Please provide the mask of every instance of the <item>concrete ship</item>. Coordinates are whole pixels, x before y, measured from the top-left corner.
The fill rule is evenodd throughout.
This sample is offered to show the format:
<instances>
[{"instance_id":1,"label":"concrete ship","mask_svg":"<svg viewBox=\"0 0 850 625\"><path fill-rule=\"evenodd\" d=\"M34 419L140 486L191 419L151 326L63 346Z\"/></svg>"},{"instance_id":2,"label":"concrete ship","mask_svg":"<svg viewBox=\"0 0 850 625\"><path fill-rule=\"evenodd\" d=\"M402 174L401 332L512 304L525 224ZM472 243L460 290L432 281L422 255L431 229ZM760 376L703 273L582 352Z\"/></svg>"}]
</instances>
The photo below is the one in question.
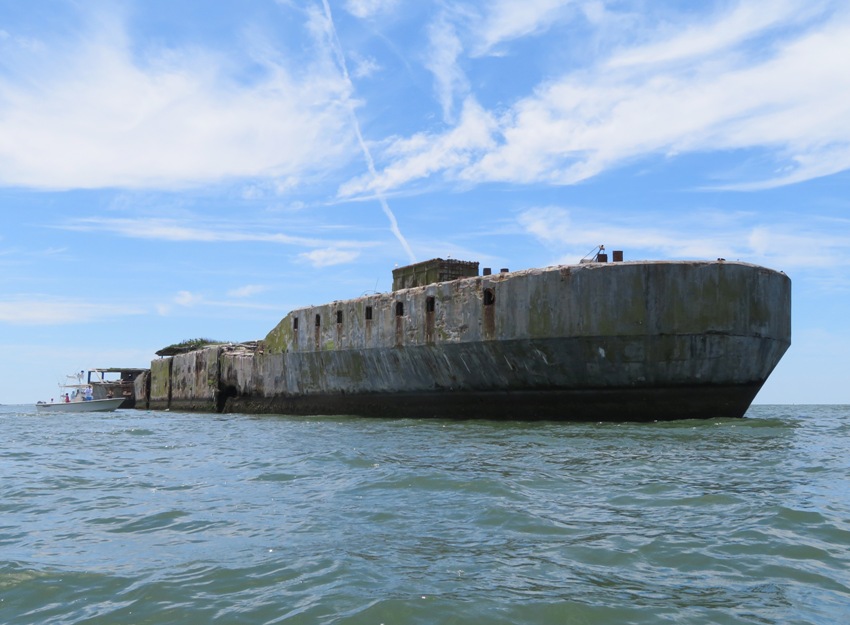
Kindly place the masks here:
<instances>
[{"instance_id":1,"label":"concrete ship","mask_svg":"<svg viewBox=\"0 0 850 625\"><path fill-rule=\"evenodd\" d=\"M265 338L250 347L218 345L153 361L149 375L137 379L136 396L152 409L305 415L336 414L389 417L587 420L656 420L742 417L790 344L791 281L784 273L744 262L710 261L622 261L622 252L614 252L614 263L601 253L587 263L478 275L478 263L437 259L394 270L394 291L298 309L287 314Z\"/></svg>"}]
</instances>

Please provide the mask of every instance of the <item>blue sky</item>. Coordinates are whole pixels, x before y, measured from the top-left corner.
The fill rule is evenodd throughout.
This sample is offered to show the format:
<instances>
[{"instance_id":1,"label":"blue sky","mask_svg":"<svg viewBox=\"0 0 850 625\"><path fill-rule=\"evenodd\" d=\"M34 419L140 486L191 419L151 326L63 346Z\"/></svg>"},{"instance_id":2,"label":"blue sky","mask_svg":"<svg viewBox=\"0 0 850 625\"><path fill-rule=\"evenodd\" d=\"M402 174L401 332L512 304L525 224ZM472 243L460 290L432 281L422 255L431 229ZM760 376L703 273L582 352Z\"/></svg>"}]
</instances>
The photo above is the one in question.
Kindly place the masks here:
<instances>
[{"instance_id":1,"label":"blue sky","mask_svg":"<svg viewBox=\"0 0 850 625\"><path fill-rule=\"evenodd\" d=\"M706 1L693 4L670 0L257 0L241 3L200 0L0 0L0 380L0 403L21 403L50 398L66 373L96 367L147 367L158 348L193 337L242 342L261 338L292 308L390 290L392 267L439 256L481 261L482 266L517 269L576 262L598 244L624 251L626 259L738 259L785 271L793 280L793 345L756 400L760 403L850 403L850 331L850 5L842 0Z\"/></svg>"}]
</instances>

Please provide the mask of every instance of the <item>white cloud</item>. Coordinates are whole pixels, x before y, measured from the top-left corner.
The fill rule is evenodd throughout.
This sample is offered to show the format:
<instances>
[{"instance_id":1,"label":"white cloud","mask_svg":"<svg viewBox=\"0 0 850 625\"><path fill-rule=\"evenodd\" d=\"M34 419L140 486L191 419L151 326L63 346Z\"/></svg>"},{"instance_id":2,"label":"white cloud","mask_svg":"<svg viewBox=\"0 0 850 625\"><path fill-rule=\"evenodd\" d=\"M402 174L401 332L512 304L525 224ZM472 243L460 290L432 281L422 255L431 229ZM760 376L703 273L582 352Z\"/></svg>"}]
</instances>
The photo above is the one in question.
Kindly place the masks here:
<instances>
[{"instance_id":1,"label":"white cloud","mask_svg":"<svg viewBox=\"0 0 850 625\"><path fill-rule=\"evenodd\" d=\"M240 298L246 298L267 291L269 287L262 285L246 285L235 289L232 289L227 292L227 297Z\"/></svg>"},{"instance_id":2,"label":"white cloud","mask_svg":"<svg viewBox=\"0 0 850 625\"><path fill-rule=\"evenodd\" d=\"M183 290L177 293L174 298L174 302L179 305L185 307L191 307L203 302L204 300L202 295Z\"/></svg>"},{"instance_id":3,"label":"white cloud","mask_svg":"<svg viewBox=\"0 0 850 625\"><path fill-rule=\"evenodd\" d=\"M215 299L203 294L186 290L182 290L176 293L170 302L157 304L155 308L159 316L168 316L172 314L175 306L186 309L193 309L200 306L207 313L215 309L226 309L259 310L266 311L279 309L273 304L254 303L243 300L249 296L268 290L265 286L249 285L241 288L228 291L226 295L229 299ZM195 315L199 314L196 309L190 314Z\"/></svg>"},{"instance_id":4,"label":"white cloud","mask_svg":"<svg viewBox=\"0 0 850 625\"><path fill-rule=\"evenodd\" d=\"M697 259L723 258L750 262L788 271L808 272L827 289L848 289L847 270L850 265L850 220L837 220L811 215L806 226L798 224L796 215L774 216L769 223L753 221L753 215L746 213L718 213L708 209L684 211L677 217L643 212L637 215L606 211L606 219L600 223L597 211L547 206L526 209L517 215L517 222L523 231L557 255L558 262L575 263L588 252L588 242L605 245L608 250L623 249L626 260L670 258ZM831 231L831 237L823 237L823 231Z\"/></svg>"},{"instance_id":5,"label":"white cloud","mask_svg":"<svg viewBox=\"0 0 850 625\"><path fill-rule=\"evenodd\" d=\"M348 263L354 261L361 253L351 250L345 250L330 248L328 249L319 249L300 254L298 257L316 267L325 267Z\"/></svg>"},{"instance_id":6,"label":"white cloud","mask_svg":"<svg viewBox=\"0 0 850 625\"><path fill-rule=\"evenodd\" d=\"M50 325L82 324L114 318L144 314L144 310L136 307L60 297L53 297L38 295L22 295L4 298L0 303L0 323L29 326Z\"/></svg>"},{"instance_id":7,"label":"white cloud","mask_svg":"<svg viewBox=\"0 0 850 625\"><path fill-rule=\"evenodd\" d=\"M458 63L458 57L463 53L463 46L452 24L444 14L440 19L431 24L428 30L430 48L427 57L426 66L433 73L438 100L441 106L444 120L453 121L453 110L455 96L463 97L468 93L469 87L467 78Z\"/></svg>"},{"instance_id":8,"label":"white cloud","mask_svg":"<svg viewBox=\"0 0 850 625\"><path fill-rule=\"evenodd\" d=\"M356 78L361 79L370 77L381 71L383 69L379 63L372 57L365 58L355 54L351 54L354 64L354 68L351 74Z\"/></svg>"},{"instance_id":9,"label":"white cloud","mask_svg":"<svg viewBox=\"0 0 850 625\"><path fill-rule=\"evenodd\" d=\"M576 0L526 0L519 2L512 0L494 0L488 4L487 10L481 22L475 25L474 37L476 41L474 55L479 56L491 53L499 44L546 30L561 16L565 15L564 9L574 4Z\"/></svg>"},{"instance_id":10,"label":"white cloud","mask_svg":"<svg viewBox=\"0 0 850 625\"><path fill-rule=\"evenodd\" d=\"M518 221L524 230L542 242L551 245L560 245L571 240L570 214L566 209L551 206L533 208L523 211L518 217Z\"/></svg>"},{"instance_id":11,"label":"white cloud","mask_svg":"<svg viewBox=\"0 0 850 625\"><path fill-rule=\"evenodd\" d=\"M299 177L313 170L323 170L345 161L351 153L353 137L348 128L348 109L342 105L348 85L319 57L312 66L293 71L274 59L262 59L266 76L247 84L231 77L232 59L225 54L195 49L164 49L149 52L142 62L134 55L120 20L100 16L96 27L79 40L12 57L17 65L0 77L0 184L40 188L158 187L173 188L249 176Z\"/></svg>"},{"instance_id":12,"label":"white cloud","mask_svg":"<svg viewBox=\"0 0 850 625\"><path fill-rule=\"evenodd\" d=\"M199 224L197 219L189 221L163 218L114 218L92 217L88 218L71 219L67 223L50 226L61 229L75 231L92 231L107 232L131 238L178 242L202 242L206 243L225 242L254 242L311 247L322 247L331 243L338 247L368 247L370 242L339 240L330 241L317 238L296 236L278 232L268 232L264 226L246 227L244 218L237 224L229 222Z\"/></svg>"},{"instance_id":13,"label":"white cloud","mask_svg":"<svg viewBox=\"0 0 850 625\"><path fill-rule=\"evenodd\" d=\"M415 135L411 138L395 140L386 150L386 155L394 161L382 171L373 176L363 177L350 181L340 187L339 196L346 197L372 192L381 192L401 186L411 181L424 178L438 171L461 171L466 169L478 154L487 149L496 147L492 136L495 129L495 119L471 98L466 100L457 126L441 135L424 133Z\"/></svg>"},{"instance_id":14,"label":"white cloud","mask_svg":"<svg viewBox=\"0 0 850 625\"><path fill-rule=\"evenodd\" d=\"M387 11L393 8L397 4L398 0L347 0L345 4L345 9L354 16L361 18L365 18L370 17L378 13Z\"/></svg>"},{"instance_id":15,"label":"white cloud","mask_svg":"<svg viewBox=\"0 0 850 625\"><path fill-rule=\"evenodd\" d=\"M392 143L384 155L389 161L371 186L387 191L442 171L446 177L477 183L498 181L522 184L574 184L632 160L648 156L758 149L777 162L776 171L750 172L746 179L723 183L726 188L749 189L779 186L850 169L850 76L844 60L850 56L850 17L845 11L819 21L807 13L801 23L792 23L794 4L783 2L783 36L754 51L728 53L727 46L778 26L778 19L766 18L752 26L744 23L749 10L740 9L727 19L719 18L693 36L697 41L689 48L678 38L636 48L634 56L621 49L614 58L614 66L569 73L540 86L530 95L515 102L499 119L479 106L470 107L471 95L459 123L441 134L419 135ZM343 185L343 194L363 190L367 186L360 180ZM476 127L475 140L458 143L458 136L469 137L469 128ZM687 64L669 64L670 59L688 57Z\"/></svg>"},{"instance_id":16,"label":"white cloud","mask_svg":"<svg viewBox=\"0 0 850 625\"><path fill-rule=\"evenodd\" d=\"M803 17L821 12L822 8L817 0L774 0L767 11L763 5L750 2L741 2L729 11L709 20L681 28L677 28L671 37L626 50L614 56L607 64L608 69L642 64L654 64L683 60L715 53L747 41L752 38L763 35L765 31L782 26L789 22L801 21Z\"/></svg>"}]
</instances>

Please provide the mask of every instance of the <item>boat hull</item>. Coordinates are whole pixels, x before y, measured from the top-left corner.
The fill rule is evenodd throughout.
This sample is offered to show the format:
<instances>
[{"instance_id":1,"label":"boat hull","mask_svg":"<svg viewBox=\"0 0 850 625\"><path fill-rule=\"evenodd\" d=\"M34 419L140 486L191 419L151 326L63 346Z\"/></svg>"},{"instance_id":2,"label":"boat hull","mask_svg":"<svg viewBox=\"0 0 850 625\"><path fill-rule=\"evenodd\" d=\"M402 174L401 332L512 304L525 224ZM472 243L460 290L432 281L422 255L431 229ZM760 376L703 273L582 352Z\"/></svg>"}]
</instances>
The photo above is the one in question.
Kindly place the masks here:
<instances>
[{"instance_id":1,"label":"boat hull","mask_svg":"<svg viewBox=\"0 0 850 625\"><path fill-rule=\"evenodd\" d=\"M254 351L213 347L152 362L149 408L187 411L460 418L590 420L652 420L741 417L790 344L790 279L780 272L753 265L718 261L566 266L450 281L292 311Z\"/></svg>"},{"instance_id":2,"label":"boat hull","mask_svg":"<svg viewBox=\"0 0 850 625\"><path fill-rule=\"evenodd\" d=\"M99 400L51 403L40 403L35 405L39 412L62 413L104 412L114 411L124 402L124 398L100 399Z\"/></svg>"},{"instance_id":3,"label":"boat hull","mask_svg":"<svg viewBox=\"0 0 850 625\"><path fill-rule=\"evenodd\" d=\"M233 397L226 400L224 413L312 415L351 415L368 417L578 421L664 421L686 419L736 418L743 416L760 388L760 384L719 386L692 385L673 388L628 388L515 391L470 391L353 395L342 394L269 398Z\"/></svg>"}]
</instances>

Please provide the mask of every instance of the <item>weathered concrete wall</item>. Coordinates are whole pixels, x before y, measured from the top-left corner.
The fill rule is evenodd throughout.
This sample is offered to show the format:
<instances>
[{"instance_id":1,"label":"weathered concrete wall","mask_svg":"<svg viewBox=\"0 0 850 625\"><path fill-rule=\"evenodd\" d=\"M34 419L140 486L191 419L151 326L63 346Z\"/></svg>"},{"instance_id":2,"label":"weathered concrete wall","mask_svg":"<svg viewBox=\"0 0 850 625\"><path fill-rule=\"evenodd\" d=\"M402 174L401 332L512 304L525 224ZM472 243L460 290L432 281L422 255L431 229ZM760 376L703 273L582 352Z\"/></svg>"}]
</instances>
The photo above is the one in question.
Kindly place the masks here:
<instances>
[{"instance_id":1,"label":"weathered concrete wall","mask_svg":"<svg viewBox=\"0 0 850 625\"><path fill-rule=\"evenodd\" d=\"M151 379L148 405L150 409L161 410L169 408L171 396L171 374L172 358L164 358L155 360L151 362L150 373Z\"/></svg>"},{"instance_id":2,"label":"weathered concrete wall","mask_svg":"<svg viewBox=\"0 0 850 625\"><path fill-rule=\"evenodd\" d=\"M171 374L171 396L170 407L174 410L215 412L217 408L216 402L218 395L220 370L219 365L220 347L214 346L172 357Z\"/></svg>"},{"instance_id":3,"label":"weathered concrete wall","mask_svg":"<svg viewBox=\"0 0 850 625\"><path fill-rule=\"evenodd\" d=\"M478 275L479 262L474 262L437 258L394 269L393 274L393 291L468 277L473 277Z\"/></svg>"},{"instance_id":4,"label":"weathered concrete wall","mask_svg":"<svg viewBox=\"0 0 850 625\"><path fill-rule=\"evenodd\" d=\"M134 407L140 409L146 409L149 407L151 378L150 371L144 371L136 377L133 384L135 403Z\"/></svg>"},{"instance_id":5,"label":"weathered concrete wall","mask_svg":"<svg viewBox=\"0 0 850 625\"><path fill-rule=\"evenodd\" d=\"M534 392L512 409L528 405L557 411L560 402L585 403L594 410L636 400L657 413L661 390L672 400L671 388L681 389L675 400L683 405L693 397L689 416L702 414L701 406L712 404L739 417L790 344L790 281L784 274L743 263L708 262L661 263L589 264L484 276L296 310L285 317L254 352L225 352L209 349L175 358L171 372L172 408L313 412L323 410L377 413L390 403L380 398L405 393L413 403L466 404L469 417Z\"/></svg>"},{"instance_id":6,"label":"weathered concrete wall","mask_svg":"<svg viewBox=\"0 0 850 625\"><path fill-rule=\"evenodd\" d=\"M745 263L707 262L643 262L639 263L589 264L509 273L443 283L296 310L285 317L268 335L264 342L267 353L308 352L452 344L494 340L503 341L553 338L647 336L662 334L724 334L738 336L763 336L790 344L790 281L784 274ZM366 307L372 309L372 320L366 320ZM428 299L433 297L433 312L428 312ZM487 291L493 305L485 305Z\"/></svg>"}]
</instances>

